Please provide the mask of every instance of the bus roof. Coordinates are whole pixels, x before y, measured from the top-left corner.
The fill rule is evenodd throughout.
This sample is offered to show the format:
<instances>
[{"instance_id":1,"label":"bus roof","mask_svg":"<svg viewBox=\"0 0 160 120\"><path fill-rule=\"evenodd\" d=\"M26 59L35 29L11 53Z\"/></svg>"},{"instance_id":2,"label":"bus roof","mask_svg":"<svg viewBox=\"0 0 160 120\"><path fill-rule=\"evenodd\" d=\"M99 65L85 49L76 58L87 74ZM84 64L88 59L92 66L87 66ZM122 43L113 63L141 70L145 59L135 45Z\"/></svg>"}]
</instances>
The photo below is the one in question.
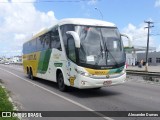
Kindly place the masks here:
<instances>
[{"instance_id":1,"label":"bus roof","mask_svg":"<svg viewBox=\"0 0 160 120\"><path fill-rule=\"evenodd\" d=\"M48 29L45 29L41 31L34 35L32 38L33 39L42 35L46 33L47 31L48 33Z\"/></svg>"},{"instance_id":2,"label":"bus roof","mask_svg":"<svg viewBox=\"0 0 160 120\"><path fill-rule=\"evenodd\" d=\"M59 27L60 26L66 24L71 24L82 25L97 26L113 27L116 27L116 25L112 23L100 20L93 19L79 18L66 18L68 19L63 19L58 22Z\"/></svg>"},{"instance_id":3,"label":"bus roof","mask_svg":"<svg viewBox=\"0 0 160 120\"><path fill-rule=\"evenodd\" d=\"M47 28L36 34L30 39L27 41L25 43L34 39L35 38L40 36L46 33L52 29L56 26L58 25L59 26L67 24L83 25L96 26L112 27L116 27L116 25L110 22L108 22L100 20L93 19L81 18L65 18L67 19L63 19L57 22L56 23L55 25L50 28L47 29Z\"/></svg>"}]
</instances>

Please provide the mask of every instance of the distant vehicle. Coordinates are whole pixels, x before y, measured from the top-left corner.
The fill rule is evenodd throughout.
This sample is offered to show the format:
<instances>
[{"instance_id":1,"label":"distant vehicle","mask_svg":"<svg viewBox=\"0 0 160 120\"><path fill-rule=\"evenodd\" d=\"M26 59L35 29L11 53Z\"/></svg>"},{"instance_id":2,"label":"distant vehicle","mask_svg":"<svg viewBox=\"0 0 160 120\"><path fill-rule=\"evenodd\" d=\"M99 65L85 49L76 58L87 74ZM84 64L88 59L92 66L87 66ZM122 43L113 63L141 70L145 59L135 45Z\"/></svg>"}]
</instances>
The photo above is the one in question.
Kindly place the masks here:
<instances>
[{"instance_id":1,"label":"distant vehicle","mask_svg":"<svg viewBox=\"0 0 160 120\"><path fill-rule=\"evenodd\" d=\"M8 62L3 63L6 65L7 65L11 64Z\"/></svg>"},{"instance_id":2,"label":"distant vehicle","mask_svg":"<svg viewBox=\"0 0 160 120\"><path fill-rule=\"evenodd\" d=\"M34 79L34 77L42 78L48 80L53 81L58 83L58 86L61 91L65 91L67 86L71 86L82 89L89 88L100 88L106 86L115 85L119 84L124 83L126 78L125 65L126 58L125 57L125 53L123 48L123 44L121 39L121 35L118 30L116 26L112 23L107 22L98 20L88 19L79 19L74 18L72 19L64 19L60 21L55 25L51 28L43 31L32 37L32 39L23 44L23 63L24 71L30 79Z\"/></svg>"}]
</instances>

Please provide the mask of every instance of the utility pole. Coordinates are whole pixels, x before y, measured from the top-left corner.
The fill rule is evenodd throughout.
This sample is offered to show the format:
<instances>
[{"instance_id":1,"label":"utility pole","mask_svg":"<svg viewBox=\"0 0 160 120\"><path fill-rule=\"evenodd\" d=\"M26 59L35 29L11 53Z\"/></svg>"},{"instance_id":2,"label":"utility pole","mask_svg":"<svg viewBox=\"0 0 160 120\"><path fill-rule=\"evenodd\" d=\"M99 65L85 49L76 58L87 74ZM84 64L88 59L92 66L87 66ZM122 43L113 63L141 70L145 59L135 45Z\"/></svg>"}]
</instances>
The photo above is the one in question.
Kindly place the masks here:
<instances>
[{"instance_id":1,"label":"utility pole","mask_svg":"<svg viewBox=\"0 0 160 120\"><path fill-rule=\"evenodd\" d=\"M149 38L150 32L150 28L154 27L152 24L154 23L150 21L143 21L149 25L146 27L144 27L148 29L147 42L146 56L146 60L145 71L149 72L148 71L148 58L149 44Z\"/></svg>"}]
</instances>

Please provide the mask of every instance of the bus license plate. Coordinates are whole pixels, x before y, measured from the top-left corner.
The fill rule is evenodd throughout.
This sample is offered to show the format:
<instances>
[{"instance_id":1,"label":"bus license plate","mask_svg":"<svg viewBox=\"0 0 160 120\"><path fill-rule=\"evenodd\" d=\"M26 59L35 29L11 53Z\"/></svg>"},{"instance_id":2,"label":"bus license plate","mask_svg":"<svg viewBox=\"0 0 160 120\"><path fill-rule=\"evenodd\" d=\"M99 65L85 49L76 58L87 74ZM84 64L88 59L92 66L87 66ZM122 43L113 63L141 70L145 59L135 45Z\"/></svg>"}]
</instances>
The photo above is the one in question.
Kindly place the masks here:
<instances>
[{"instance_id":1,"label":"bus license plate","mask_svg":"<svg viewBox=\"0 0 160 120\"><path fill-rule=\"evenodd\" d=\"M103 85L104 84L106 86L110 86L112 83L112 81L108 80L110 81L104 81Z\"/></svg>"}]
</instances>

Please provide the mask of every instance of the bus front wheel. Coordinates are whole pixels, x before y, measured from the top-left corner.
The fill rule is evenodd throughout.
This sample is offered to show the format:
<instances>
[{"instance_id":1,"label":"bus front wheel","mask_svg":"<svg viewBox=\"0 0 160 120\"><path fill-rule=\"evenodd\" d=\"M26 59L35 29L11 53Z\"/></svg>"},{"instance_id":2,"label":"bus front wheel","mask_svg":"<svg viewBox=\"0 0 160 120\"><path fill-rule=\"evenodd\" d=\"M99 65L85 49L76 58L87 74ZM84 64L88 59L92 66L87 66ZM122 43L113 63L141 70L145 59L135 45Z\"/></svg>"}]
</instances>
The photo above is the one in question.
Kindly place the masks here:
<instances>
[{"instance_id":1,"label":"bus front wheel","mask_svg":"<svg viewBox=\"0 0 160 120\"><path fill-rule=\"evenodd\" d=\"M66 85L64 83L64 78L62 73L59 73L58 76L57 81L59 90L62 91L66 91Z\"/></svg>"}]
</instances>

